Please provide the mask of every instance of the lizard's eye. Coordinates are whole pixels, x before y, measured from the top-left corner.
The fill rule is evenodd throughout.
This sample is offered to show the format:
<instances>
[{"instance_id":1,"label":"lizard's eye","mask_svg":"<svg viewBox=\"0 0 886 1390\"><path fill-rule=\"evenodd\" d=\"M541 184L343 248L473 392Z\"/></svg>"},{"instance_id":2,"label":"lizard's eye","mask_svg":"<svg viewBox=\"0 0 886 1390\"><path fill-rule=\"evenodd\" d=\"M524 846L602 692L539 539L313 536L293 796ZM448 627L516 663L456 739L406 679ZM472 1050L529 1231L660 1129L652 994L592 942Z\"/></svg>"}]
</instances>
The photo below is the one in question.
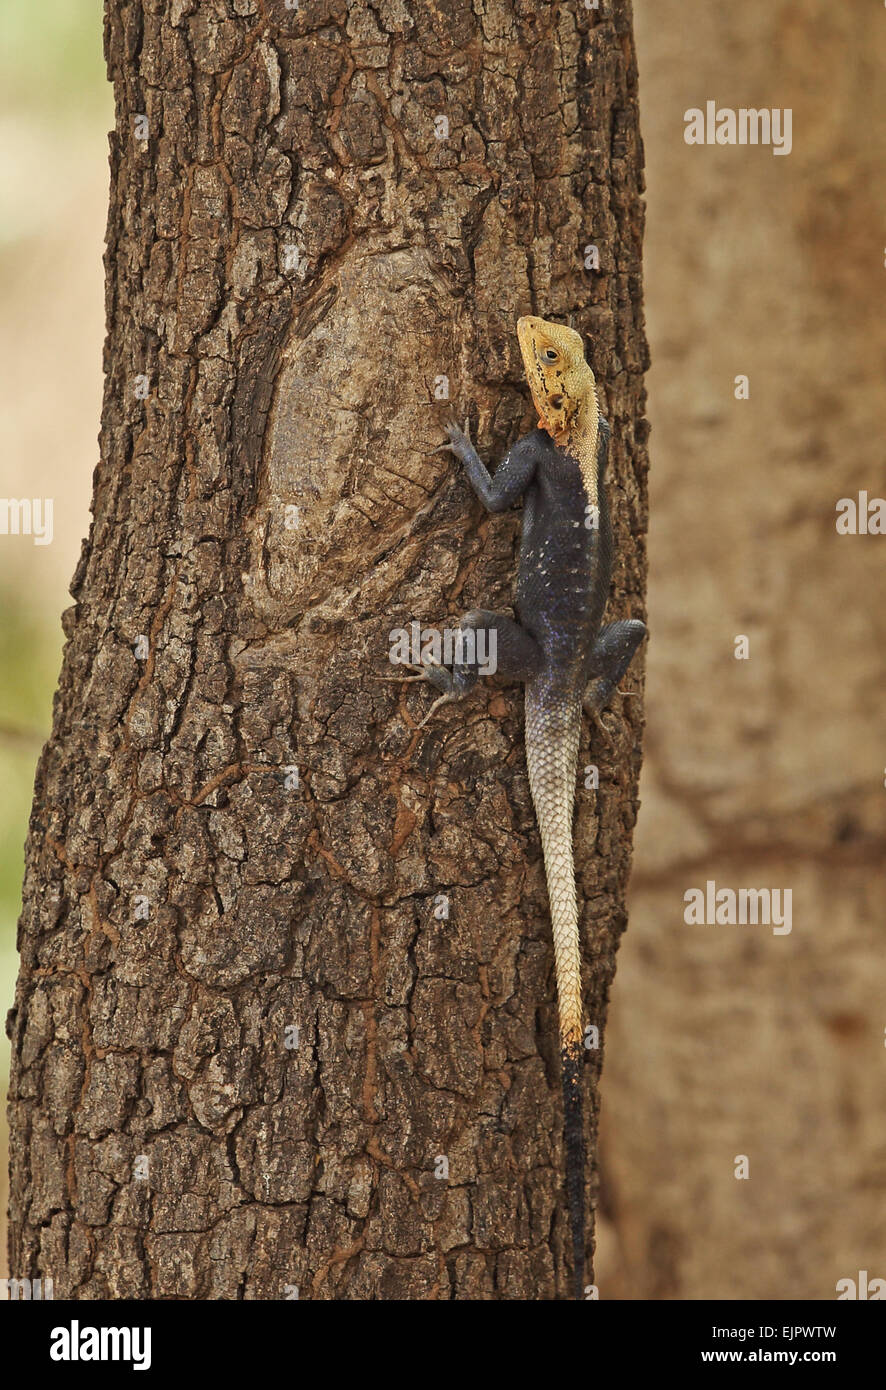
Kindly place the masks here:
<instances>
[{"instance_id":1,"label":"lizard's eye","mask_svg":"<svg viewBox=\"0 0 886 1390\"><path fill-rule=\"evenodd\" d=\"M544 360L549 363L555 362L558 358L558 352L551 348L549 348L544 350L542 355Z\"/></svg>"},{"instance_id":2,"label":"lizard's eye","mask_svg":"<svg viewBox=\"0 0 886 1390\"><path fill-rule=\"evenodd\" d=\"M563 397L559 395L550 398L549 403L555 410L560 408L563 403Z\"/></svg>"}]
</instances>

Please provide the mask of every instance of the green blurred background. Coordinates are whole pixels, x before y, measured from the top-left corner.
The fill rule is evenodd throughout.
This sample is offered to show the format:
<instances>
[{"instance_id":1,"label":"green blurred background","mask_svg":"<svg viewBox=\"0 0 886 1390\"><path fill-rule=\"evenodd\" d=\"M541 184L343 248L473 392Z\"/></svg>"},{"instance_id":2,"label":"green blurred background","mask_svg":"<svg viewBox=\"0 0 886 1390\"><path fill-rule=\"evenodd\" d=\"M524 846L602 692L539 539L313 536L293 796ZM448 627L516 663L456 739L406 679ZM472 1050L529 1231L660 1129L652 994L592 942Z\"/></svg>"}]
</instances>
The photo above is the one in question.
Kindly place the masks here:
<instances>
[{"instance_id":1,"label":"green blurred background","mask_svg":"<svg viewBox=\"0 0 886 1390\"><path fill-rule=\"evenodd\" d=\"M62 643L60 614L70 602L67 590L89 522L89 480L97 459L103 327L103 275L101 259L108 190L107 133L113 122L113 103L102 56L102 7L99 0L4 0L0 10L0 291L5 309L0 326L0 416L3 444L2 497L54 498L53 544L35 547L32 537L0 536L0 900L0 1007L4 1018L13 998L16 971L15 934L20 905L23 855L37 757L48 731ZM2 1148L2 1220L5 1226L7 1178L5 1100L9 1066L9 1044L3 1029L0 1038L0 1074L3 1091ZM6 1271L5 1233L0 1261Z\"/></svg>"}]
</instances>

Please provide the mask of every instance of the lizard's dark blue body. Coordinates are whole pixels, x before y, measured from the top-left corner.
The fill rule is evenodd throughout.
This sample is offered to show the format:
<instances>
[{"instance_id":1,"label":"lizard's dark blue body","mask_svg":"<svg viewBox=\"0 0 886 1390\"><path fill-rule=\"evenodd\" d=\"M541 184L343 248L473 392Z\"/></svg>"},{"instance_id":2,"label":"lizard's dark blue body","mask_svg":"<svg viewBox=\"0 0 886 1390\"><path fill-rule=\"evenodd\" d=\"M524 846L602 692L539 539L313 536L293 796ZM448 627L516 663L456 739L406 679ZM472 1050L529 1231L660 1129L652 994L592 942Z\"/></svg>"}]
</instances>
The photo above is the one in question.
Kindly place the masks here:
<instances>
[{"instance_id":1,"label":"lizard's dark blue body","mask_svg":"<svg viewBox=\"0 0 886 1390\"><path fill-rule=\"evenodd\" d=\"M523 517L516 597L519 626L505 616L478 609L464 617L462 626L495 628L498 639L498 673L545 686L552 697L569 698L601 709L624 673L646 630L636 619L601 626L611 581L612 535L605 480L610 428L600 419L595 504L590 504L579 464L540 428L517 440L492 478L466 434L455 425L449 426L450 446L462 462L475 492L490 512L505 511L523 496ZM464 695L477 681L476 663L468 663L449 672L439 668L427 670L428 679L450 695ZM600 682L605 689L588 689L591 682Z\"/></svg>"},{"instance_id":2,"label":"lizard's dark blue body","mask_svg":"<svg viewBox=\"0 0 886 1390\"><path fill-rule=\"evenodd\" d=\"M611 527L601 484L608 438L606 431L601 435L599 517L592 515L577 462L565 455L544 430L536 429L518 445L534 458L534 473L524 495L523 521L517 587L517 609L522 624L540 646L548 676L583 694L588 678L590 653L599 631L609 588L612 558Z\"/></svg>"}]
</instances>

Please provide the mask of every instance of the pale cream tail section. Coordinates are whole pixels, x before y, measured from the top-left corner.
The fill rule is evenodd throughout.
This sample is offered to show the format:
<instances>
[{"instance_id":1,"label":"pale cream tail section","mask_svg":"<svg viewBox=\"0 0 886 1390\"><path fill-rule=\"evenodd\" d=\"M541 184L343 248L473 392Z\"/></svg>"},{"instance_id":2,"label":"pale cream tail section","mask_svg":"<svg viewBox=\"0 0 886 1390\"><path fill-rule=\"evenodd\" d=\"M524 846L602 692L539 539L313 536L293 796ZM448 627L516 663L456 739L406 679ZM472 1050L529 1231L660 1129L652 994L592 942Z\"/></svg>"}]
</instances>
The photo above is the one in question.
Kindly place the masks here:
<instances>
[{"instance_id":1,"label":"pale cream tail section","mask_svg":"<svg viewBox=\"0 0 886 1390\"><path fill-rule=\"evenodd\" d=\"M574 1055L582 1040L581 958L573 856L573 819L581 714L581 704L562 697L552 698L549 687L541 693L529 686L526 692L526 752L530 786L542 843L550 906L555 962L561 1048Z\"/></svg>"}]
</instances>

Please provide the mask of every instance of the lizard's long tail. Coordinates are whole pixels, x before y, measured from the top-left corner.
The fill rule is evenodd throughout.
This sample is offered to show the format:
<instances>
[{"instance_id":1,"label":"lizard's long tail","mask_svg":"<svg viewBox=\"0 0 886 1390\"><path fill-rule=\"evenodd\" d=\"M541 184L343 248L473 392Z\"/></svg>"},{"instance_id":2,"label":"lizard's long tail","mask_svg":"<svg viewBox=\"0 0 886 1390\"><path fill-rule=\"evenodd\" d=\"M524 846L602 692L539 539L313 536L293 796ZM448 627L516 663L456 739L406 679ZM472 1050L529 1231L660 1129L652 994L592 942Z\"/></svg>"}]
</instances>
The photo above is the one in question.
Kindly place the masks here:
<instances>
[{"instance_id":1,"label":"lizard's long tail","mask_svg":"<svg viewBox=\"0 0 886 1390\"><path fill-rule=\"evenodd\" d=\"M582 1028L581 959L574 871L572 830L577 762L581 722L581 706L577 699L553 694L549 686L529 685L526 692L526 749L530 787L542 841L552 924L558 1001L564 1108L564 1139L566 1179L573 1250L573 1273L576 1298L584 1298L584 1149L581 1088Z\"/></svg>"}]
</instances>

